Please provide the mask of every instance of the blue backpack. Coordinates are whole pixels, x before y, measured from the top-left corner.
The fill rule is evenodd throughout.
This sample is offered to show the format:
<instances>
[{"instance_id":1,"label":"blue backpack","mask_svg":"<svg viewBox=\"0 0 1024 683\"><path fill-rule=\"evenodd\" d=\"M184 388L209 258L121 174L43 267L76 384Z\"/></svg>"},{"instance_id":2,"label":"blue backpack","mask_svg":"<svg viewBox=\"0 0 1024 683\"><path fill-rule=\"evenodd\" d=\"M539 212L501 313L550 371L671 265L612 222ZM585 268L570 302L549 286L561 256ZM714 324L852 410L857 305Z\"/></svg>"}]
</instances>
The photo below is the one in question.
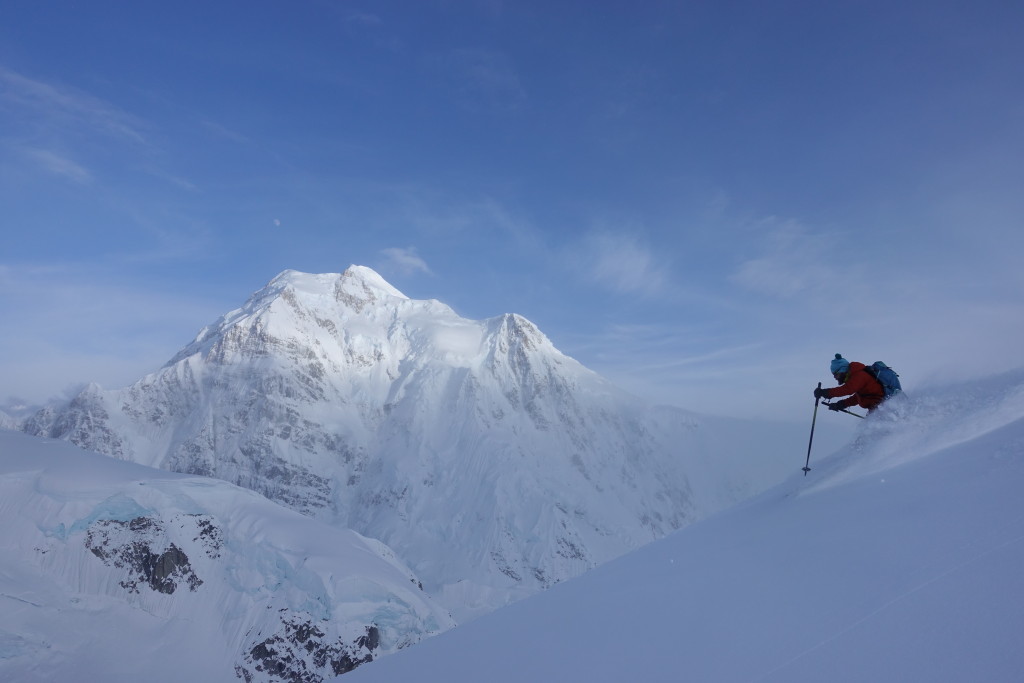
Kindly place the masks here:
<instances>
[{"instance_id":1,"label":"blue backpack","mask_svg":"<svg viewBox=\"0 0 1024 683\"><path fill-rule=\"evenodd\" d=\"M880 383L884 390L885 400L896 394L901 392L902 388L899 379L899 375L891 368L881 361L877 361L871 365L866 367L865 370Z\"/></svg>"}]
</instances>

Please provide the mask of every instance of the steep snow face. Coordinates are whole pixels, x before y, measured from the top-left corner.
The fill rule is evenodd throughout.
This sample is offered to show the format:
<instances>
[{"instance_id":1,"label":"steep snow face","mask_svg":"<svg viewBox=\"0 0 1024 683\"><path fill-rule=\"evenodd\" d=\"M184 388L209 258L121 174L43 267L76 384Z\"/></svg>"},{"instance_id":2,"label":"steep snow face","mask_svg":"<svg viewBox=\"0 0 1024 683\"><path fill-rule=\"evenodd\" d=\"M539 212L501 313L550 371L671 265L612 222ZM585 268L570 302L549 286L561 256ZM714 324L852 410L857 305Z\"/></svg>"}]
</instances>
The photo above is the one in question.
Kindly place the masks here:
<instances>
[{"instance_id":1,"label":"steep snow face","mask_svg":"<svg viewBox=\"0 0 1024 683\"><path fill-rule=\"evenodd\" d=\"M0 431L0 577L0 679L14 681L93 680L179 681L183 680L320 681L453 626L452 618L420 590L417 578L383 544L322 523L279 506L254 493L216 480L168 473L78 450L73 445Z\"/></svg>"},{"instance_id":2,"label":"steep snow face","mask_svg":"<svg viewBox=\"0 0 1024 683\"><path fill-rule=\"evenodd\" d=\"M355 671L341 680L348 682L491 683L581 681L589 683L705 681L783 683L941 681L994 681L1009 683L1024 680L1024 650L1018 645L1024 628L1024 542L1021 495L1024 484L1024 372L1019 372L895 398L858 426L854 441L829 457L814 457L807 477L798 471L804 460L795 452L790 460L793 477L751 501L692 526L553 589Z\"/></svg>"},{"instance_id":3,"label":"steep snow face","mask_svg":"<svg viewBox=\"0 0 1024 683\"><path fill-rule=\"evenodd\" d=\"M512 313L481 321L463 319L441 302L409 299L368 268L353 266L340 275L283 272L238 309L206 328L163 368L125 389L110 392L91 385L63 409L43 410L24 425L29 433L70 440L86 448L155 467L219 478L261 493L296 510L384 541L412 566L428 588L461 619L484 612L562 580L690 522L764 485L755 469L708 448L707 425L682 411L652 411L562 353L529 321Z\"/></svg>"}]
</instances>

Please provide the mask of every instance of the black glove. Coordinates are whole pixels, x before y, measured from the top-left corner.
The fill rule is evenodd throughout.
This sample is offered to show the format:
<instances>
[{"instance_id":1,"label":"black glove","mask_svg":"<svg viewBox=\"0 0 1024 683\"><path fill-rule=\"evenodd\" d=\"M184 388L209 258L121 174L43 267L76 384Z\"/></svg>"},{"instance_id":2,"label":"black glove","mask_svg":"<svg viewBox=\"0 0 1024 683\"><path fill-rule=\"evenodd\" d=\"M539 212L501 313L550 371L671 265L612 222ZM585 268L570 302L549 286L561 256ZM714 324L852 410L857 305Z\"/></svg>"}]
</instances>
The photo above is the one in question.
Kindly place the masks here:
<instances>
[{"instance_id":1,"label":"black glove","mask_svg":"<svg viewBox=\"0 0 1024 683\"><path fill-rule=\"evenodd\" d=\"M833 403L827 404L830 411L843 411L844 407L841 402Z\"/></svg>"},{"instance_id":2,"label":"black glove","mask_svg":"<svg viewBox=\"0 0 1024 683\"><path fill-rule=\"evenodd\" d=\"M816 399L819 399L825 396L825 390L817 386L814 390L813 394Z\"/></svg>"}]
</instances>

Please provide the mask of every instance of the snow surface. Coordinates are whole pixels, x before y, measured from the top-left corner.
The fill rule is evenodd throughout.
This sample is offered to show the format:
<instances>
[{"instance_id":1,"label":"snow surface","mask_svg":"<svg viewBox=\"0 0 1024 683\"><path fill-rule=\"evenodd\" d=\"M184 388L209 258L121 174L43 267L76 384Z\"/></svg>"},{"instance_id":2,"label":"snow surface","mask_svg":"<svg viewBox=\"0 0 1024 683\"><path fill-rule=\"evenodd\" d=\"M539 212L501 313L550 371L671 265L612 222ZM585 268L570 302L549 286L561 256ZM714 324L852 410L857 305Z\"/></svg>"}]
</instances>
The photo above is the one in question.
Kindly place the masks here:
<instances>
[{"instance_id":1,"label":"snow surface","mask_svg":"<svg viewBox=\"0 0 1024 683\"><path fill-rule=\"evenodd\" d=\"M802 476L804 452L793 452L794 477L752 500L684 529L566 583L351 672L344 682L404 681L457 683L679 681L751 682L956 681L1017 682L1024 680L1024 513L1024 373L1018 372L893 400L861 424L852 443L828 457L812 456L810 474Z\"/></svg>"}]
</instances>

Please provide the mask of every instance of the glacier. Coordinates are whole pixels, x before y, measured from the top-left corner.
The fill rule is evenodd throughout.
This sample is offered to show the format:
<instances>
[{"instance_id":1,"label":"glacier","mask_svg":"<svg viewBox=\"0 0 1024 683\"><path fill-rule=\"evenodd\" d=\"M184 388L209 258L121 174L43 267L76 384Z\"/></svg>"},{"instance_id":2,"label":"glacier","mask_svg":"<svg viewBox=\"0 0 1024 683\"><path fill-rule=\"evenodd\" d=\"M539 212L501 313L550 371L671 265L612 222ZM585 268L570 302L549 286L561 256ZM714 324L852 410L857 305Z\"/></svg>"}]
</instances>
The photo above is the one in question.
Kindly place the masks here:
<instances>
[{"instance_id":1,"label":"glacier","mask_svg":"<svg viewBox=\"0 0 1024 683\"><path fill-rule=\"evenodd\" d=\"M250 683L281 681L321 681L454 626L450 615L423 592L415 575L381 543L317 521L280 506L255 493L218 480L166 472L88 452L66 443L0 430L0 623L0 679L12 681L98 680L117 681L244 680Z\"/></svg>"}]
</instances>

